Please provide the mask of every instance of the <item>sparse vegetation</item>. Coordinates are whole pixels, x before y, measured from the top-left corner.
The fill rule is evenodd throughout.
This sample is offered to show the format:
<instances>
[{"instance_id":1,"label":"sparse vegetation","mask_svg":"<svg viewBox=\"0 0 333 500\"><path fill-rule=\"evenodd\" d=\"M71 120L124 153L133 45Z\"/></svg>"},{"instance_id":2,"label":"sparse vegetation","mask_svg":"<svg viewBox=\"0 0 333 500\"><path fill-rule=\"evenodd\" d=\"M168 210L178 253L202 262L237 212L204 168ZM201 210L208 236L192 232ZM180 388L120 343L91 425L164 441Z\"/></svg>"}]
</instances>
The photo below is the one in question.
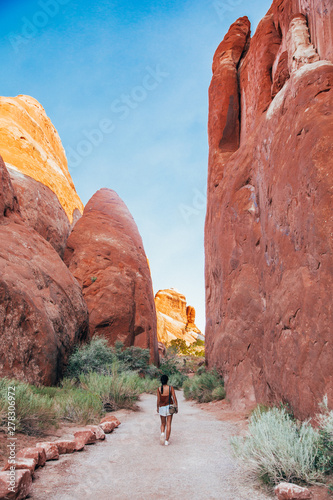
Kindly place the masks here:
<instances>
[{"instance_id":1,"label":"sparse vegetation","mask_svg":"<svg viewBox=\"0 0 333 500\"><path fill-rule=\"evenodd\" d=\"M87 373L91 372L106 373L110 370L116 358L114 350L109 347L107 343L107 340L101 337L95 337L90 343L78 346L69 358L66 374L67 377L79 380L79 376L83 373L87 374Z\"/></svg>"},{"instance_id":2,"label":"sparse vegetation","mask_svg":"<svg viewBox=\"0 0 333 500\"><path fill-rule=\"evenodd\" d=\"M30 435L37 435L41 434L44 428L56 424L57 420L57 415L51 397L39 394L35 394L29 384L19 382L3 377L0 381L0 408L2 409L0 413L0 427L4 429L7 424L7 414L8 402L7 395L8 387L15 385L15 407L16 419L14 423L17 431Z\"/></svg>"},{"instance_id":3,"label":"sparse vegetation","mask_svg":"<svg viewBox=\"0 0 333 500\"><path fill-rule=\"evenodd\" d=\"M51 387L35 386L8 379L0 379L0 429L7 426L7 389L9 385L16 385L16 426L17 430L27 434L40 435L53 425L58 425L62 420L80 424L86 424L95 422L107 411L111 411L122 408L135 408L140 394L144 392L155 393L160 383L160 376L166 373L169 377L169 383L177 389L181 388L187 377L187 372L195 371L200 360L193 356L178 356L176 347L169 348L165 357L161 361L160 368L149 364L150 353L148 349L143 349L136 347L125 348L121 342L116 342L115 347L109 347L106 339L102 337L95 337L89 343L77 347L70 357L64 379L58 387ZM213 386L214 397L220 398L222 387Z\"/></svg>"},{"instance_id":4,"label":"sparse vegetation","mask_svg":"<svg viewBox=\"0 0 333 500\"><path fill-rule=\"evenodd\" d=\"M184 395L186 399L193 399L199 402L209 402L215 400L220 400L225 398L225 394L224 383L222 378L215 370L209 371L204 371L204 368L192 378L185 381L183 387L184 391Z\"/></svg>"},{"instance_id":5,"label":"sparse vegetation","mask_svg":"<svg viewBox=\"0 0 333 500\"><path fill-rule=\"evenodd\" d=\"M333 436L332 432L333 416L333 411L328 411L327 404L322 413L317 417L319 428L314 428L309 421L301 423L295 420L287 409L283 407L277 408L259 408L251 415L248 436L244 438L240 437L232 437L232 443L235 453L242 465L247 476L251 479L260 479L264 484L275 485L282 481L311 484L323 481L326 475L333 472L332 466Z\"/></svg>"},{"instance_id":6,"label":"sparse vegetation","mask_svg":"<svg viewBox=\"0 0 333 500\"><path fill-rule=\"evenodd\" d=\"M184 339L174 339L167 345L172 349L179 355L188 356L203 357L205 356L204 341L199 339L198 339L192 344L188 346Z\"/></svg>"},{"instance_id":7,"label":"sparse vegetation","mask_svg":"<svg viewBox=\"0 0 333 500\"><path fill-rule=\"evenodd\" d=\"M54 401L54 406L57 412L59 420L63 420L84 425L94 423L104 414L103 405L101 399L98 395L91 392L80 387L74 387L69 391L63 391L60 389Z\"/></svg>"}]
</instances>

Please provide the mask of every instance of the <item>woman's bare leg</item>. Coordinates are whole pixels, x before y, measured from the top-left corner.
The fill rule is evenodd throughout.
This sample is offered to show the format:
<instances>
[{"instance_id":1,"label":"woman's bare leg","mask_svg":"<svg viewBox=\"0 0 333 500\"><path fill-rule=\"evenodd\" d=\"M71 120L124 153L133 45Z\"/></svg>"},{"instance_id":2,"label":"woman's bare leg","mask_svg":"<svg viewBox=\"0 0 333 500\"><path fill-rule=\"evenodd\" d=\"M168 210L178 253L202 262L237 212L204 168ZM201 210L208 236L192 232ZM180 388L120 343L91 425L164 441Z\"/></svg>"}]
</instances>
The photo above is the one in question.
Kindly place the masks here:
<instances>
[{"instance_id":1,"label":"woman's bare leg","mask_svg":"<svg viewBox=\"0 0 333 500\"><path fill-rule=\"evenodd\" d=\"M171 426L173 415L169 415L170 416L167 416L166 433L166 441L169 441L170 436L171 432Z\"/></svg>"},{"instance_id":2,"label":"woman's bare leg","mask_svg":"<svg viewBox=\"0 0 333 500\"><path fill-rule=\"evenodd\" d=\"M167 421L166 417L161 416L160 419L161 417L161 433L164 433L165 432L166 422Z\"/></svg>"}]
</instances>

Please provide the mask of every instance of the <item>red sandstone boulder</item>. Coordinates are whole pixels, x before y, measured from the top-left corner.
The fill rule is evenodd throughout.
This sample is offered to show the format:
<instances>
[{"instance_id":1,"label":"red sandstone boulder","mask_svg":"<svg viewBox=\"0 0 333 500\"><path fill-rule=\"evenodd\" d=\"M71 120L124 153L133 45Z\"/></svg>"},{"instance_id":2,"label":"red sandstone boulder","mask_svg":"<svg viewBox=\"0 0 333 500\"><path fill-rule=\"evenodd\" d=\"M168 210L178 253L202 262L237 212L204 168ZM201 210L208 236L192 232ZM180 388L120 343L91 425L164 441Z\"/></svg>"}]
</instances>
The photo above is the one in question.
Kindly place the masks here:
<instances>
[{"instance_id":1,"label":"red sandstone boulder","mask_svg":"<svg viewBox=\"0 0 333 500\"><path fill-rule=\"evenodd\" d=\"M112 346L119 339L127 346L136 346L150 349L152 361L158 362L158 353L156 331L156 314L150 272L142 241L135 223L126 206L114 191L107 189L101 189L91 199L86 206L82 217L76 224L67 242L64 259L70 270L82 286L83 294L88 305L90 336L101 334L106 337Z\"/></svg>"},{"instance_id":2,"label":"red sandstone boulder","mask_svg":"<svg viewBox=\"0 0 333 500\"><path fill-rule=\"evenodd\" d=\"M107 415L101 419L101 424L105 422L113 422L115 425L115 427L118 427L121 423L116 417L111 415Z\"/></svg>"},{"instance_id":3,"label":"red sandstone boulder","mask_svg":"<svg viewBox=\"0 0 333 500\"><path fill-rule=\"evenodd\" d=\"M333 284L332 215L333 195L331 189L333 183L332 144L332 103L333 63L324 60L316 61L316 37L312 38L304 32L304 16L297 15L296 1L276 0L251 41L249 49L239 64L242 133L239 148L230 156L215 155L215 149L225 130L212 126L210 142L208 200L205 234L206 272L206 357L209 367L215 367L224 374L227 396L235 407L249 407L261 402L289 402L297 417L305 418L317 412L319 403L326 393L330 404L333 400L332 368L333 350L331 299ZM225 111L220 102L210 95L210 112L213 117ZM308 11L308 16L316 26L321 24L322 9ZM229 78L221 72L219 83L214 72L213 80L228 92ZM327 45L332 45L332 39L327 39ZM276 85L271 94L273 80Z\"/></svg>"},{"instance_id":4,"label":"red sandstone boulder","mask_svg":"<svg viewBox=\"0 0 333 500\"><path fill-rule=\"evenodd\" d=\"M62 257L70 231L71 227L69 220L56 195L50 188L14 169L8 168L11 180L20 208L20 212L26 226L32 228L51 244L58 254Z\"/></svg>"},{"instance_id":5,"label":"red sandstone boulder","mask_svg":"<svg viewBox=\"0 0 333 500\"><path fill-rule=\"evenodd\" d=\"M37 466L44 466L46 462L46 454L44 448L39 447L33 447L29 448L24 448L19 451L16 456L17 459L26 458L31 458L35 460Z\"/></svg>"},{"instance_id":6,"label":"red sandstone boulder","mask_svg":"<svg viewBox=\"0 0 333 500\"><path fill-rule=\"evenodd\" d=\"M46 461L53 460L58 460L59 458L59 453L57 445L51 442L40 442L36 444L36 448L40 448L44 450L46 457Z\"/></svg>"},{"instance_id":7,"label":"red sandstone boulder","mask_svg":"<svg viewBox=\"0 0 333 500\"><path fill-rule=\"evenodd\" d=\"M60 456L62 454L66 454L73 453L75 450L76 452L76 442L73 438L73 440L58 440L53 442L57 447Z\"/></svg>"},{"instance_id":8,"label":"red sandstone boulder","mask_svg":"<svg viewBox=\"0 0 333 500\"><path fill-rule=\"evenodd\" d=\"M37 460L33 458L17 458L15 462L15 469L18 470L26 469L30 471L31 474L33 474L35 469L37 465ZM7 462L5 466L3 467L3 471L7 471L11 469L12 466L13 465Z\"/></svg>"},{"instance_id":9,"label":"red sandstone boulder","mask_svg":"<svg viewBox=\"0 0 333 500\"><path fill-rule=\"evenodd\" d=\"M74 433L74 436L76 444L76 451L78 451L82 450L85 445L88 444L93 444L96 440L96 433L91 429L87 427L86 428L80 429Z\"/></svg>"},{"instance_id":10,"label":"red sandstone boulder","mask_svg":"<svg viewBox=\"0 0 333 500\"><path fill-rule=\"evenodd\" d=\"M111 433L116 427L116 426L115 422L111 422L107 421L101 423L100 426L103 430L105 434Z\"/></svg>"},{"instance_id":11,"label":"red sandstone boulder","mask_svg":"<svg viewBox=\"0 0 333 500\"><path fill-rule=\"evenodd\" d=\"M276 486L274 490L275 494L279 500L311 500L312 496L311 492L307 489L291 483L287 483L283 482Z\"/></svg>"},{"instance_id":12,"label":"red sandstone boulder","mask_svg":"<svg viewBox=\"0 0 333 500\"><path fill-rule=\"evenodd\" d=\"M9 472L0 472L0 500L22 500L26 498L29 494L31 490L32 484L32 478L31 474L29 470L17 470L13 476L9 476ZM13 479L10 483L10 485L8 485L9 478L13 477Z\"/></svg>"},{"instance_id":13,"label":"red sandstone boulder","mask_svg":"<svg viewBox=\"0 0 333 500\"><path fill-rule=\"evenodd\" d=\"M105 440L105 433L103 429L100 425L89 425L91 426L86 426L90 429L95 433L96 439L97 440Z\"/></svg>"},{"instance_id":14,"label":"red sandstone boulder","mask_svg":"<svg viewBox=\"0 0 333 500\"><path fill-rule=\"evenodd\" d=\"M88 314L80 287L51 245L35 231L25 225L21 217L13 189L6 168L1 159L0 166L0 201L1 205L0 218L0 376L7 376L37 384L51 385L57 382L61 376L69 353L77 342L86 338L88 325Z\"/></svg>"}]
</instances>

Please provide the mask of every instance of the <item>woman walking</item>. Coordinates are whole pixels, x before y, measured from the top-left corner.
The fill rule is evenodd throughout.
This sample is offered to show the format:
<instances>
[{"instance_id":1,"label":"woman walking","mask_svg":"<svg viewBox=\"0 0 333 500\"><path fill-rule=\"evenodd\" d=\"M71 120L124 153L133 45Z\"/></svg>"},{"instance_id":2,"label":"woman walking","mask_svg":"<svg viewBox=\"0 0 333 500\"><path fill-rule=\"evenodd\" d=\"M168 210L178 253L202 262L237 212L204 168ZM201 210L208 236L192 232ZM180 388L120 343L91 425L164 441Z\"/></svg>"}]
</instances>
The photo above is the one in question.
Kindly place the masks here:
<instances>
[{"instance_id":1,"label":"woman walking","mask_svg":"<svg viewBox=\"0 0 333 500\"><path fill-rule=\"evenodd\" d=\"M170 405L174 405L178 408L178 404L175 392L173 387L167 385L168 381L168 375L162 375L161 380L161 386L157 392L157 411L161 418L161 435L160 440L161 444L169 445L169 440L171 431L172 415L169 410Z\"/></svg>"}]
</instances>

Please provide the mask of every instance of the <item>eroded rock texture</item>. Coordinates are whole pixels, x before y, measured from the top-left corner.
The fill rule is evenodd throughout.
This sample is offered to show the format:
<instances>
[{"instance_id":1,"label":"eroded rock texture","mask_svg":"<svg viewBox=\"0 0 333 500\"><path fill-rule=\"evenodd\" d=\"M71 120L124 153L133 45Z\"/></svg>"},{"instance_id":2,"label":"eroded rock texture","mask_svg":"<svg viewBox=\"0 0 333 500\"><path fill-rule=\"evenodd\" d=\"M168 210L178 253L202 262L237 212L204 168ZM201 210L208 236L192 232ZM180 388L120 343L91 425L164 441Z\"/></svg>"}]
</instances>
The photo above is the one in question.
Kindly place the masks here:
<instances>
[{"instance_id":1,"label":"eroded rock texture","mask_svg":"<svg viewBox=\"0 0 333 500\"><path fill-rule=\"evenodd\" d=\"M21 215L26 225L33 229L49 242L62 258L71 227L69 220L56 195L46 186L30 177L23 174L15 169L8 167L11 180L20 208ZM78 215L82 216L77 210Z\"/></svg>"},{"instance_id":2,"label":"eroded rock texture","mask_svg":"<svg viewBox=\"0 0 333 500\"><path fill-rule=\"evenodd\" d=\"M157 315L157 333L158 341L164 344L170 343L172 340L179 339L185 340L188 345L193 343L199 338L203 338L200 331L195 324L195 308L187 305L185 296L174 289L167 289L156 292L155 303Z\"/></svg>"},{"instance_id":3,"label":"eroded rock texture","mask_svg":"<svg viewBox=\"0 0 333 500\"><path fill-rule=\"evenodd\" d=\"M67 160L58 133L39 102L30 96L21 95L16 97L0 97L0 134L1 154L7 166L48 187L56 195L68 218L72 224L75 210L83 213L83 205L77 194L67 166ZM28 191L31 186L27 186Z\"/></svg>"},{"instance_id":4,"label":"eroded rock texture","mask_svg":"<svg viewBox=\"0 0 333 500\"><path fill-rule=\"evenodd\" d=\"M156 316L150 271L140 235L134 220L126 206L115 192L109 189L100 189L90 200L86 206L82 217L76 224L67 242L64 259L70 270L82 286L84 296L89 310L90 336L100 334L106 337L112 346L118 339L128 346L132 345L150 349L152 361L158 362L158 349L156 333Z\"/></svg>"},{"instance_id":5,"label":"eroded rock texture","mask_svg":"<svg viewBox=\"0 0 333 500\"><path fill-rule=\"evenodd\" d=\"M254 37L249 40L249 24L247 18L241 18L233 24L214 57L212 83L210 88L208 201L205 234L206 268L206 354L209 367L215 366L224 374L228 397L235 407L252 406L259 402L289 402L298 417L304 418L314 413L325 394L333 407L332 257L332 171L332 84L333 80L332 27L332 2L317 0L277 0L260 23Z\"/></svg>"},{"instance_id":6,"label":"eroded rock texture","mask_svg":"<svg viewBox=\"0 0 333 500\"><path fill-rule=\"evenodd\" d=\"M80 287L52 246L29 225L25 224L9 174L0 156L0 376L7 376L37 384L51 385L57 382L62 375L69 353L77 342L86 338L88 329L88 313Z\"/></svg>"}]
</instances>

